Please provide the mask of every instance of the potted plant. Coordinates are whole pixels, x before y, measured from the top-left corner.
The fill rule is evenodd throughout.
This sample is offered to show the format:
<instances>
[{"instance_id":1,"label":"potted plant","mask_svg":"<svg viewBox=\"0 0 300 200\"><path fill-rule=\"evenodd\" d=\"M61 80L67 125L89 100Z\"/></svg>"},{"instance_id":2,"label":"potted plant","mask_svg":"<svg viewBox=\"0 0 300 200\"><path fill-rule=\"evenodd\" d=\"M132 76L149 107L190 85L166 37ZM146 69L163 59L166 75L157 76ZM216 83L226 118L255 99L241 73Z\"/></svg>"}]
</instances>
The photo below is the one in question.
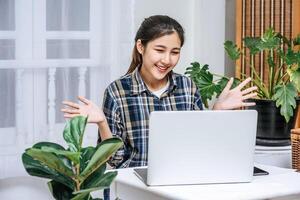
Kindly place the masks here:
<instances>
[{"instance_id":1,"label":"potted plant","mask_svg":"<svg viewBox=\"0 0 300 200\"><path fill-rule=\"evenodd\" d=\"M23 153L22 158L23 164L26 170L30 175L50 179L52 179L48 184L49 189L55 199L60 200L91 200L93 199L90 192L103 189L109 187L112 182L117 175L117 171L106 172L106 163L112 154L120 148L123 144L120 138L111 138L103 141L95 147L82 147L83 136L87 121L87 117L79 116L78 117L72 118L66 125L63 132L63 136L68 145L67 149L58 144L49 142L40 142L34 145Z\"/></svg>"},{"instance_id":2,"label":"potted plant","mask_svg":"<svg viewBox=\"0 0 300 200\"><path fill-rule=\"evenodd\" d=\"M252 80L253 85L257 86L258 99L253 99L256 103L255 109L259 112L258 121L257 144L274 146L279 145L289 145L290 131L295 121L295 115L299 99L298 92L300 92L300 53L299 49L300 43L300 36L290 40L270 28L260 37L247 37L243 39L244 44L244 48L250 52L250 56L246 58L253 75ZM201 65L195 61L191 66L186 69L186 74L189 75L199 88L204 105L207 107L207 101L211 99L214 95L219 95L222 90L230 78L210 73L207 65ZM267 82L264 82L257 70L259 66L255 66L254 56L262 53L265 55L267 59L265 64L269 71ZM242 51L231 40L224 43L225 50L229 58L235 61L242 55ZM243 73L240 80L236 78L234 86L247 77Z\"/></svg>"}]
</instances>

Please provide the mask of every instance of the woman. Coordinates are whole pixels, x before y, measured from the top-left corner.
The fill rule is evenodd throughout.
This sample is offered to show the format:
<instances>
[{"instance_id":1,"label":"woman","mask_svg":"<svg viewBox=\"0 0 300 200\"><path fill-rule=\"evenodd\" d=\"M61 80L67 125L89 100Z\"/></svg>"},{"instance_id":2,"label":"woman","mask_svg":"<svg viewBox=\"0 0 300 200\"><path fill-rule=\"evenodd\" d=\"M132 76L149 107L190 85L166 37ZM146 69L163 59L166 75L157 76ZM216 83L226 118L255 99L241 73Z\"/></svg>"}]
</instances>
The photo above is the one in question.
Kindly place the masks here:
<instances>
[{"instance_id":1,"label":"woman","mask_svg":"<svg viewBox=\"0 0 300 200\"><path fill-rule=\"evenodd\" d=\"M193 82L188 77L177 74L172 71L178 62L180 55L181 48L184 43L184 31L180 24L175 20L167 16L156 15L145 19L138 30L136 35L132 61L127 74L109 85L105 92L103 103L103 111L97 105L83 97L78 98L84 105L66 101L62 102L68 107L63 109L65 118L71 118L80 115L88 116L88 122L97 124L99 128L100 141L115 136L122 138L124 146L115 153L108 162L113 168L119 168L141 166L147 165L148 134L149 118L150 113L155 110L202 110L202 104L199 92ZM243 101L256 96L256 87L251 87L242 91L243 87L250 82L250 78L244 81L234 89L230 89L234 80L231 78L212 109L233 109L245 106L253 106L254 103Z\"/></svg>"}]
</instances>

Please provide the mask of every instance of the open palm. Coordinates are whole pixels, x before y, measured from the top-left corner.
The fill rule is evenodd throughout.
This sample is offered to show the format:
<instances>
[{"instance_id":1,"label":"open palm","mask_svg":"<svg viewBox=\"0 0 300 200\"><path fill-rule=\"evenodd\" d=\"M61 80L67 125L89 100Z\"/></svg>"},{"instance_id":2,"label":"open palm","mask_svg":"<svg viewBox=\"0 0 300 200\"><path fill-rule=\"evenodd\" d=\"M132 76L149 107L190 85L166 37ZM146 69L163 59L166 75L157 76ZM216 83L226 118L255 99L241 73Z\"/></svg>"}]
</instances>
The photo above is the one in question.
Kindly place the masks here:
<instances>
[{"instance_id":1,"label":"open palm","mask_svg":"<svg viewBox=\"0 0 300 200\"><path fill-rule=\"evenodd\" d=\"M244 102L245 100L256 97L257 93L252 91L258 90L257 89L257 87L251 87L244 90L242 90L251 80L251 78L248 78L241 83L236 87L232 89L230 89L233 83L233 78L231 78L228 82L226 86L223 90L213 108L213 109L220 110L234 109L239 108L245 106L253 106L256 104L253 102Z\"/></svg>"},{"instance_id":2,"label":"open palm","mask_svg":"<svg viewBox=\"0 0 300 200\"><path fill-rule=\"evenodd\" d=\"M88 116L88 122L91 123L97 123L105 121L105 116L101 108L99 108L96 104L89 100L81 96L78 97L78 99L84 104L80 104L69 101L64 101L63 104L67 107L60 110L64 113L64 117L67 118L73 118L73 117L81 115L82 116Z\"/></svg>"}]
</instances>

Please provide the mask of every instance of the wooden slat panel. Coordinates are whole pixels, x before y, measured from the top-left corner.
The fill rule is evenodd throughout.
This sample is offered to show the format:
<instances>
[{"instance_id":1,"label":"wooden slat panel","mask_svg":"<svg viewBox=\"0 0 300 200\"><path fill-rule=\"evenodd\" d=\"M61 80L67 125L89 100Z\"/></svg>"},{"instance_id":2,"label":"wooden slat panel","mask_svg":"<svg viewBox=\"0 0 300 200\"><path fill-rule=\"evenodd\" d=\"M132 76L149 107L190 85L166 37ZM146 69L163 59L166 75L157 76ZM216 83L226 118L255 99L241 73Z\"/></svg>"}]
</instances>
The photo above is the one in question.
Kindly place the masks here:
<instances>
[{"instance_id":1,"label":"wooden slat panel","mask_svg":"<svg viewBox=\"0 0 300 200\"><path fill-rule=\"evenodd\" d=\"M260 37L261 33L261 13L260 15L261 7L261 1L259 0L255 0L254 5L254 37ZM254 65L257 72L259 72L261 69L261 58L260 54L259 54L255 56L254 61ZM252 76L253 78L253 73Z\"/></svg>"},{"instance_id":2,"label":"wooden slat panel","mask_svg":"<svg viewBox=\"0 0 300 200\"><path fill-rule=\"evenodd\" d=\"M300 11L299 13L300 7L300 1L298 0L293 0L292 3L292 36L295 37L299 34L300 34ZM298 112L296 121L295 128L300 128L300 108L298 108Z\"/></svg>"},{"instance_id":3,"label":"wooden slat panel","mask_svg":"<svg viewBox=\"0 0 300 200\"><path fill-rule=\"evenodd\" d=\"M237 0L236 3L236 42L238 47L241 48L242 40L242 33L243 25L242 27L243 22L242 18L243 14L242 12L243 10L242 3L243 5L243 0ZM242 64L241 59L239 59L236 61L235 76L239 78L240 78L241 72L241 66Z\"/></svg>"},{"instance_id":4,"label":"wooden slat panel","mask_svg":"<svg viewBox=\"0 0 300 200\"><path fill-rule=\"evenodd\" d=\"M250 63L250 59L245 57L249 57L249 51L244 49L242 39L247 36L251 36L260 37L265 31L267 29L272 26L276 32L280 32L286 37L290 39L297 36L300 32L300 0L236 0L236 42L238 46L242 50L244 55L236 63L236 69L235 73L236 77L241 78L241 74L246 74L247 76L251 76ZM255 57L254 61L256 69L259 73L264 81L267 86L268 84L268 76L269 70L267 64L267 55L262 54ZM300 127L300 108L297 115L297 120L296 127Z\"/></svg>"}]
</instances>

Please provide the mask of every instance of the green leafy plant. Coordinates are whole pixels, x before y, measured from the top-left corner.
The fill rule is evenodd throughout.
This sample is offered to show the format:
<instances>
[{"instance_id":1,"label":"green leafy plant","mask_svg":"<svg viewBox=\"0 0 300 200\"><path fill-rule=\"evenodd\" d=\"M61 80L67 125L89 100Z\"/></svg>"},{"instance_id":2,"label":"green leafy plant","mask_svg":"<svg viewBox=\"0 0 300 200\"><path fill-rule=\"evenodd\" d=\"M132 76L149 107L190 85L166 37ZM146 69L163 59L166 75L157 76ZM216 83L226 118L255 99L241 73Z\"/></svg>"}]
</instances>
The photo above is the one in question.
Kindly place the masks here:
<instances>
[{"instance_id":1,"label":"green leafy plant","mask_svg":"<svg viewBox=\"0 0 300 200\"><path fill-rule=\"evenodd\" d=\"M82 147L83 136L87 121L87 117L79 116L71 119L66 125L63 132L63 136L68 145L68 150L59 144L48 142L40 142L34 145L23 153L22 158L23 164L26 170L30 175L49 179L53 179L48 182L48 186L54 198L60 200L91 200L93 199L90 192L103 189L109 187L112 182L117 175L117 171L106 172L106 163L110 156L120 148L123 144L121 139L117 138L111 138L103 141L95 147Z\"/></svg>"},{"instance_id":2,"label":"green leafy plant","mask_svg":"<svg viewBox=\"0 0 300 200\"><path fill-rule=\"evenodd\" d=\"M198 62L194 62L190 64L193 66L191 66L186 68L186 70L185 74L187 74L195 83L198 88L199 88L202 101L205 107L208 108L208 101L212 99L215 95L218 97L226 85L229 80L229 78L225 76L220 75L211 73L209 70L209 66L206 64L202 65ZM234 79L233 85L232 87L236 86L240 83L240 79Z\"/></svg>"},{"instance_id":3,"label":"green leafy plant","mask_svg":"<svg viewBox=\"0 0 300 200\"><path fill-rule=\"evenodd\" d=\"M299 49L300 43L300 34L295 38L290 40L270 28L264 33L262 37L247 37L243 39L244 44L244 48L249 50L250 54L248 61L253 74L252 81L254 85L258 88L257 92L260 99L274 100L276 102L276 106L280 108L280 112L287 122L288 122L293 115L293 111L296 107L296 98L300 89L300 53ZM201 66L199 63L195 62L191 66L186 69L186 74L188 74L196 84L200 90L201 96L205 105L207 106L207 100L211 99L213 95L220 93L228 81L228 78L219 75L213 74L208 71L208 65ZM263 79L256 69L254 60L255 56L264 53L267 58L266 64L269 71L268 78L268 83L264 83ZM235 60L239 59L243 52L231 41L225 41L224 46L225 50L230 59ZM245 79L247 75L243 74L241 79L235 79L236 83ZM214 76L219 79L214 80Z\"/></svg>"}]
</instances>

